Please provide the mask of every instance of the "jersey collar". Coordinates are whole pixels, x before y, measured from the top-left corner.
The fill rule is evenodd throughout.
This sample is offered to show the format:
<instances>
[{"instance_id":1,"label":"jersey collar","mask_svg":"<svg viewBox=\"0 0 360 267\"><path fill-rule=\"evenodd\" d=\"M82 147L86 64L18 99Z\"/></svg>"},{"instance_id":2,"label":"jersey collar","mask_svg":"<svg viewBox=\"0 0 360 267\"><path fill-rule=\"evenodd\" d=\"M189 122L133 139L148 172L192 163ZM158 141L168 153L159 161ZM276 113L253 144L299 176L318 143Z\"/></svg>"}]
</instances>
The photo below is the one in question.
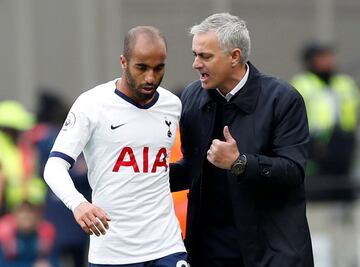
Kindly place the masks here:
<instances>
[{"instance_id":1,"label":"jersey collar","mask_svg":"<svg viewBox=\"0 0 360 267\"><path fill-rule=\"evenodd\" d=\"M144 105L141 105L139 104L135 101L127 96L119 90L117 89L114 90L115 94L116 94L123 99L133 105L137 107L137 108L144 109L148 109L152 107L157 101L159 98L159 94L157 90L154 94L154 95L153 99L148 103Z\"/></svg>"}]
</instances>

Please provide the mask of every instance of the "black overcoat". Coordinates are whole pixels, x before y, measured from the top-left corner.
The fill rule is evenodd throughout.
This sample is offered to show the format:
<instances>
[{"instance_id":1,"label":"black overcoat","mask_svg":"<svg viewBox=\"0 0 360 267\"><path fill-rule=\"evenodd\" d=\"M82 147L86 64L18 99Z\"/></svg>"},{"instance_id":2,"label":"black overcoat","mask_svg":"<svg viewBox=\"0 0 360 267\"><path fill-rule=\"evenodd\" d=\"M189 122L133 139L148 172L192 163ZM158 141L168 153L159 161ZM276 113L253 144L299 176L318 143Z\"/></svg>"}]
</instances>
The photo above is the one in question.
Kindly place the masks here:
<instances>
[{"instance_id":1,"label":"black overcoat","mask_svg":"<svg viewBox=\"0 0 360 267\"><path fill-rule=\"evenodd\" d=\"M309 134L305 106L301 95L287 83L277 78L260 73L249 61L250 71L248 79L245 85L224 108L225 119L231 134L236 140L240 152L246 154L248 161L245 173L237 177L228 172L224 179L228 179L233 211L241 242L241 249L246 267L313 267L313 259L310 235L307 221L304 184L304 172L307 156L307 147L309 140ZM200 224L199 218L202 195L202 168L211 139L217 105L207 90L202 89L200 81L196 81L185 88L182 97L183 110L180 125L183 159L170 166L170 182L172 191L178 191L189 187L187 227L185 242L192 266L202 266L198 254L198 237ZM221 214L221 209L213 211Z\"/></svg>"}]
</instances>

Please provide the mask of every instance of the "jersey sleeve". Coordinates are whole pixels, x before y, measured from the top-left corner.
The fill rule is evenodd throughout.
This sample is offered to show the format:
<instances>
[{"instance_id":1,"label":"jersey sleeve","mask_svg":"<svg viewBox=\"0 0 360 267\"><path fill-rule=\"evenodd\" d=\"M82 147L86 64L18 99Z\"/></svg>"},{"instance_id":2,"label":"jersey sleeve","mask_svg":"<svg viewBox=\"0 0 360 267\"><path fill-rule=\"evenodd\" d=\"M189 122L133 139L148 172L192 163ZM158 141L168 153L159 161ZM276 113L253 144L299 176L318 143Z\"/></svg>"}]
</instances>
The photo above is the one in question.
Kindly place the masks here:
<instances>
[{"instance_id":1,"label":"jersey sleeve","mask_svg":"<svg viewBox=\"0 0 360 267\"><path fill-rule=\"evenodd\" d=\"M182 104L179 98L177 98L177 107L178 117L177 115L178 122L180 121L182 110Z\"/></svg>"},{"instance_id":2,"label":"jersey sleeve","mask_svg":"<svg viewBox=\"0 0 360 267\"><path fill-rule=\"evenodd\" d=\"M65 160L72 166L76 160L79 154L82 152L88 141L96 124L96 112L94 112L91 106L94 106L87 95L82 94L74 103L69 112L61 130L60 131L53 146L52 150L49 157L59 157Z\"/></svg>"},{"instance_id":3,"label":"jersey sleeve","mask_svg":"<svg viewBox=\"0 0 360 267\"><path fill-rule=\"evenodd\" d=\"M76 188L71 177L68 172L70 165L65 161L59 158L52 157L47 160L44 170L44 179L51 189L55 194L68 208L74 212L76 207L83 202L88 202L85 198Z\"/></svg>"}]
</instances>

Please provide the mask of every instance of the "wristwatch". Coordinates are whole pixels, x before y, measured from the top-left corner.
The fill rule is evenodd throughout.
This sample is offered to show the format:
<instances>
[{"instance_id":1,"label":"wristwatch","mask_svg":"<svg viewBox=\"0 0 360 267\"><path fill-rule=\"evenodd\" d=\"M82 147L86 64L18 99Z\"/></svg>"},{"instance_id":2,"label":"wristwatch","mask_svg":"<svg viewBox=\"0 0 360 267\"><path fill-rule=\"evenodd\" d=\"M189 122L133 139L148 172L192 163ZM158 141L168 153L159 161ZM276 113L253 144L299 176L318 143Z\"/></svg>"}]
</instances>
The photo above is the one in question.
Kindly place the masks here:
<instances>
[{"instance_id":1,"label":"wristwatch","mask_svg":"<svg viewBox=\"0 0 360 267\"><path fill-rule=\"evenodd\" d=\"M246 155L242 154L240 154L240 156L235 160L230 169L230 172L235 175L237 176L243 173L245 170L247 162L247 158Z\"/></svg>"}]
</instances>

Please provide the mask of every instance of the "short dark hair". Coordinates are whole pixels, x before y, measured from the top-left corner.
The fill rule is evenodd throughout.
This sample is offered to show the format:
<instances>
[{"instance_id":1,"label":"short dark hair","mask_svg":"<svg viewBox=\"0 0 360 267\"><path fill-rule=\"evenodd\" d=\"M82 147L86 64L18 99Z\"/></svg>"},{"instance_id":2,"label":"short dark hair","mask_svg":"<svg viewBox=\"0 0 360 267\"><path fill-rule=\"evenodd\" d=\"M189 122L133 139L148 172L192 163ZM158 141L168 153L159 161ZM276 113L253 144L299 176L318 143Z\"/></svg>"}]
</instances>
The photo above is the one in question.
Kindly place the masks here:
<instances>
[{"instance_id":1,"label":"short dark hair","mask_svg":"<svg viewBox=\"0 0 360 267\"><path fill-rule=\"evenodd\" d=\"M123 52L123 56L124 54L125 58L130 59L131 58L132 50L137 39L139 35L144 35L151 40L161 40L164 42L166 49L167 47L167 43L165 38L160 31L160 30L152 26L138 26L129 30L125 36L124 41Z\"/></svg>"},{"instance_id":2,"label":"short dark hair","mask_svg":"<svg viewBox=\"0 0 360 267\"><path fill-rule=\"evenodd\" d=\"M315 56L320 55L326 53L331 53L335 52L335 49L333 45L332 44L318 41L314 41L307 44L303 47L301 55L302 59L305 64L309 63Z\"/></svg>"}]
</instances>

